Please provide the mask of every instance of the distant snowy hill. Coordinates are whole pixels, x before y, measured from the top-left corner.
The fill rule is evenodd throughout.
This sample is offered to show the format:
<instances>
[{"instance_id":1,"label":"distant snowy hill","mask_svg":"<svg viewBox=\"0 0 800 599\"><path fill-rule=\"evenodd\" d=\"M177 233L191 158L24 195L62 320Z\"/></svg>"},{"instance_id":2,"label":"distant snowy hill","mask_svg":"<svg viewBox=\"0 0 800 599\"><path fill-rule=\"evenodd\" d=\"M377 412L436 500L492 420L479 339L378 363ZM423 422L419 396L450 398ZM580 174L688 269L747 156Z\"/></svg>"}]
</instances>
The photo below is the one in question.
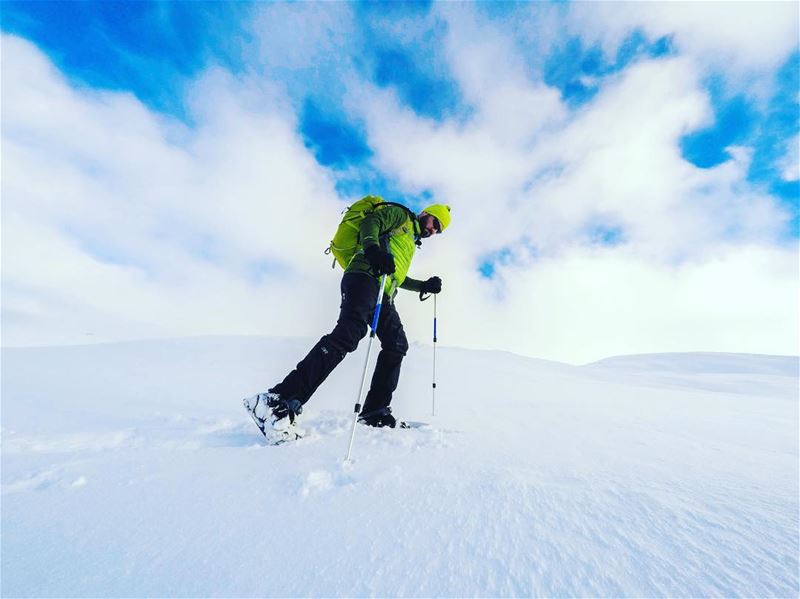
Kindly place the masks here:
<instances>
[{"instance_id":1,"label":"distant snowy hill","mask_svg":"<svg viewBox=\"0 0 800 599\"><path fill-rule=\"evenodd\" d=\"M714 353L666 353L664 354L646 354L608 358L589 365L590 367L635 372L644 372L649 373L658 372L708 374L772 374L782 376L798 376L798 358L790 356L773 356L746 354Z\"/></svg>"},{"instance_id":2,"label":"distant snowy hill","mask_svg":"<svg viewBox=\"0 0 800 599\"><path fill-rule=\"evenodd\" d=\"M342 464L365 345L341 364L308 405L302 421L309 435L295 444L267 448L241 405L241 397L267 389L292 367L314 340L235 337L138 342L77 347L2 350L2 596L732 596L784 597L798 595L798 358L698 353L617 357L580 367L495 352L440 348L437 355L437 416L431 416L431 347L412 347L394 405L398 417L430 423L415 430L374 430L358 426L352 464Z\"/></svg>"}]
</instances>

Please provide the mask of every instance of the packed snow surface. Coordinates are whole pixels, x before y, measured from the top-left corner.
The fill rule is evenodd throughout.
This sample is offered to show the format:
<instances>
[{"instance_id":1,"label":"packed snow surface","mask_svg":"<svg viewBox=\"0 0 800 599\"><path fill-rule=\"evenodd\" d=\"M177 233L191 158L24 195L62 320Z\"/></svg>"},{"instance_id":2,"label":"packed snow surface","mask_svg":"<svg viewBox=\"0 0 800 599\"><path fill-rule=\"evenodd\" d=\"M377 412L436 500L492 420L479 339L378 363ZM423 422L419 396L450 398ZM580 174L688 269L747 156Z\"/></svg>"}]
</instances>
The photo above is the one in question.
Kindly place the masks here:
<instances>
[{"instance_id":1,"label":"packed snow surface","mask_svg":"<svg viewBox=\"0 0 800 599\"><path fill-rule=\"evenodd\" d=\"M314 340L246 338L207 338L58 348L4 349L2 356L2 596L738 596L796 596L798 592L798 358L719 354L669 354L615 358L580 367L495 352L437 349L437 406L432 417L431 347L412 346L393 405L396 416L429 424L413 430L357 429L352 463L343 463L366 342L326 380L301 417L306 439L269 448L242 407L241 398L267 389L292 368Z\"/></svg>"}]
</instances>

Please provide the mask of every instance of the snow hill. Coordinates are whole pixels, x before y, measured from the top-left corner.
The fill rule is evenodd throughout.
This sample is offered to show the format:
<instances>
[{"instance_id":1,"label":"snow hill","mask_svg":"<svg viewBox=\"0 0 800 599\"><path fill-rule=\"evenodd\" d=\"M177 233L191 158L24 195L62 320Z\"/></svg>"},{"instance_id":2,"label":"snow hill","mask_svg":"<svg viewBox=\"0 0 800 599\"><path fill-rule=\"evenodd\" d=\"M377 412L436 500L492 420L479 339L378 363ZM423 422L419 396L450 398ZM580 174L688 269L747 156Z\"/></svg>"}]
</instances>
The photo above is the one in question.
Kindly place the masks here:
<instances>
[{"instance_id":1,"label":"snow hill","mask_svg":"<svg viewBox=\"0 0 800 599\"><path fill-rule=\"evenodd\" d=\"M376 430L358 426L352 464L342 464L366 342L325 383L302 415L308 437L294 444L267 448L241 405L241 397L266 389L294 365L314 340L235 337L143 342L59 348L4 349L2 353L2 596L551 596L759 596L798 596L798 358L713 354L675 354L615 358L580 367L495 352L438 348L438 415L431 417L431 347L413 346L394 405L397 416L430 424L415 430Z\"/></svg>"}]
</instances>

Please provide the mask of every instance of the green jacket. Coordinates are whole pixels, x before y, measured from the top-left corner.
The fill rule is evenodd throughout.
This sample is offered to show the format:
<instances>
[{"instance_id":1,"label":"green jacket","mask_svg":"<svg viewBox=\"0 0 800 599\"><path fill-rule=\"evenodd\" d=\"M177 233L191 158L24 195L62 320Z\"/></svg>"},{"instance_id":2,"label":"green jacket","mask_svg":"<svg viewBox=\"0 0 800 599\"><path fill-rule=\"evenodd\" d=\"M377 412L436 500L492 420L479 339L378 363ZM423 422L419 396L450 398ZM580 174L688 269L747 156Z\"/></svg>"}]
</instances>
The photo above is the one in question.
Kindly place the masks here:
<instances>
[{"instance_id":1,"label":"green jacket","mask_svg":"<svg viewBox=\"0 0 800 599\"><path fill-rule=\"evenodd\" d=\"M360 272L376 276L364 254L364 248L374 244L388 250L394 257L396 270L394 274L387 277L385 292L390 298L394 297L398 287L412 291L420 291L422 282L407 276L420 236L420 227L416 218L412 218L408 211L401 207L390 205L379 206L371 213L366 215L360 224L359 233L360 247L344 272Z\"/></svg>"}]
</instances>

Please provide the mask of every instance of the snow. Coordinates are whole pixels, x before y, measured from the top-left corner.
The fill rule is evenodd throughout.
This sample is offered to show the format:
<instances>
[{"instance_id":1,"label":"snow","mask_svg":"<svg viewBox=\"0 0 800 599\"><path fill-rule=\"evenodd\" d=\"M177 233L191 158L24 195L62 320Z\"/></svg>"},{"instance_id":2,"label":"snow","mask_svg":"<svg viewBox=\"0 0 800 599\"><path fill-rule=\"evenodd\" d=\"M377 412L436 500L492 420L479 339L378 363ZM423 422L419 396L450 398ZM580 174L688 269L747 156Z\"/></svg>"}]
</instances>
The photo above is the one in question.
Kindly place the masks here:
<instances>
[{"instance_id":1,"label":"snow","mask_svg":"<svg viewBox=\"0 0 800 599\"><path fill-rule=\"evenodd\" d=\"M267 448L241 405L241 397L265 390L287 372L315 340L232 337L139 342L73 347L3 349L2 358L2 596L798 596L798 358L720 354L668 354L614 358L580 367L502 353L439 347L437 351L437 416L431 416L431 347L412 346L394 404L396 415L429 424L409 431L357 428L352 464L343 461L366 342L333 373L306 408L301 421L309 436L295 443Z\"/></svg>"}]
</instances>

